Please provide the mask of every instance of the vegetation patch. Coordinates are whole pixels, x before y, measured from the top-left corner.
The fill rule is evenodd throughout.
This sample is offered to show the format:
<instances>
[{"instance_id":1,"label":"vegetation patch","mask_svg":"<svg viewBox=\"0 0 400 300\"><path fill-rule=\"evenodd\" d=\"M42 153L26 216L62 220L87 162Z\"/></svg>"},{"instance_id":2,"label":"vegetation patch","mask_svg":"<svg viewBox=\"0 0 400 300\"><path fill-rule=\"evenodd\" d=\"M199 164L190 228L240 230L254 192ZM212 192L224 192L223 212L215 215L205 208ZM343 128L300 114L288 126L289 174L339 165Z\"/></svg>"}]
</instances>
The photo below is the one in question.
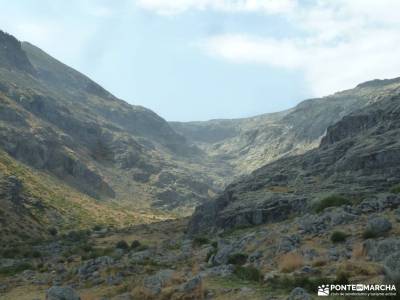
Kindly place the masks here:
<instances>
[{"instance_id":1,"label":"vegetation patch","mask_svg":"<svg viewBox=\"0 0 400 300\"><path fill-rule=\"evenodd\" d=\"M320 212L329 207L337 207L345 205L351 205L352 203L352 201L347 198L337 195L333 195L325 198L316 203L314 207L315 212L319 213Z\"/></svg>"},{"instance_id":2,"label":"vegetation patch","mask_svg":"<svg viewBox=\"0 0 400 300\"><path fill-rule=\"evenodd\" d=\"M129 247L128 243L124 240L121 240L116 243L116 247L117 249L128 250L129 248Z\"/></svg>"},{"instance_id":3,"label":"vegetation patch","mask_svg":"<svg viewBox=\"0 0 400 300\"><path fill-rule=\"evenodd\" d=\"M394 187L392 187L390 191L391 193L400 194L400 184L395 185Z\"/></svg>"},{"instance_id":4,"label":"vegetation patch","mask_svg":"<svg viewBox=\"0 0 400 300\"><path fill-rule=\"evenodd\" d=\"M261 281L263 277L262 274L259 269L256 268L252 266L245 266L247 267L241 266L236 266L234 272L235 276L241 280L250 281L260 282Z\"/></svg>"},{"instance_id":5,"label":"vegetation patch","mask_svg":"<svg viewBox=\"0 0 400 300\"><path fill-rule=\"evenodd\" d=\"M196 236L195 238L194 236L193 242L193 246L195 247L199 247L203 245L211 243L209 242L211 241L207 238L203 236Z\"/></svg>"},{"instance_id":6,"label":"vegetation patch","mask_svg":"<svg viewBox=\"0 0 400 300\"><path fill-rule=\"evenodd\" d=\"M248 256L247 254L241 253L237 253L230 255L228 258L228 264L231 264L241 266L245 264L247 260Z\"/></svg>"},{"instance_id":7,"label":"vegetation patch","mask_svg":"<svg viewBox=\"0 0 400 300\"><path fill-rule=\"evenodd\" d=\"M381 235L379 234L375 231L370 229L367 229L363 232L362 237L365 239L370 239L377 238Z\"/></svg>"},{"instance_id":8,"label":"vegetation patch","mask_svg":"<svg viewBox=\"0 0 400 300\"><path fill-rule=\"evenodd\" d=\"M0 274L8 276L11 276L17 274L26 270L30 270L34 269L32 265L28 263L24 262L14 266L12 266L0 268Z\"/></svg>"},{"instance_id":9,"label":"vegetation patch","mask_svg":"<svg viewBox=\"0 0 400 300\"><path fill-rule=\"evenodd\" d=\"M330 238L333 243L340 243L345 242L348 236L347 234L341 231L334 231L331 235L331 237Z\"/></svg>"}]
</instances>

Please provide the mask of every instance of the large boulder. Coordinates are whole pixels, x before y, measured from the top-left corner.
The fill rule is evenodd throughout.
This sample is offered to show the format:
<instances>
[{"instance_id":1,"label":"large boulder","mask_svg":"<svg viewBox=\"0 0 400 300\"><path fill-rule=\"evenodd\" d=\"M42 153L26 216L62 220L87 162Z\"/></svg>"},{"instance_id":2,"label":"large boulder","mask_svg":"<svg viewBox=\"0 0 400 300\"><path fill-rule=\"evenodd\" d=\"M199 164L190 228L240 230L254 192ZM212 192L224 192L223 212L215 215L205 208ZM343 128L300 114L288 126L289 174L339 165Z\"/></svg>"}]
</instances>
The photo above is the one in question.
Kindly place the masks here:
<instances>
[{"instance_id":1,"label":"large boulder","mask_svg":"<svg viewBox=\"0 0 400 300\"><path fill-rule=\"evenodd\" d=\"M46 293L46 300L81 300L81 299L79 295L75 290L70 287L52 286L54 287L49 288Z\"/></svg>"},{"instance_id":2,"label":"large boulder","mask_svg":"<svg viewBox=\"0 0 400 300\"><path fill-rule=\"evenodd\" d=\"M385 278L388 282L393 283L400 283L400 251L397 251L386 258L384 262L384 268Z\"/></svg>"},{"instance_id":3,"label":"large boulder","mask_svg":"<svg viewBox=\"0 0 400 300\"><path fill-rule=\"evenodd\" d=\"M145 278L143 283L145 288L153 295L157 295L161 292L162 288L166 286L173 278L175 271L169 269L165 269L160 271L153 275L149 276Z\"/></svg>"},{"instance_id":4,"label":"large boulder","mask_svg":"<svg viewBox=\"0 0 400 300\"><path fill-rule=\"evenodd\" d=\"M392 224L387 218L379 216L373 218L369 220L366 226L366 231L370 233L374 236L379 236L384 234L392 229Z\"/></svg>"},{"instance_id":5,"label":"large boulder","mask_svg":"<svg viewBox=\"0 0 400 300\"><path fill-rule=\"evenodd\" d=\"M400 252L400 239L398 238L389 238L381 240L376 240L370 239L364 242L364 249L369 258L373 260L374 261L382 261L393 253Z\"/></svg>"}]
</instances>

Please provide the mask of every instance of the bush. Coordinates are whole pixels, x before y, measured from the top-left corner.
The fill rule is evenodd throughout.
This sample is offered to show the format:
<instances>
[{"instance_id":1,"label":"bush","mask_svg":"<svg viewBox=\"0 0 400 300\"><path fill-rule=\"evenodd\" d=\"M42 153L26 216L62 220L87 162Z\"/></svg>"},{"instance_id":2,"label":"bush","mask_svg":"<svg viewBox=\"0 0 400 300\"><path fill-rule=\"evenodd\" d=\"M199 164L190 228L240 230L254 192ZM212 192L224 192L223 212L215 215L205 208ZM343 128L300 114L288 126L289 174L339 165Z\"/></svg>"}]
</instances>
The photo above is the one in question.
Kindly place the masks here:
<instances>
[{"instance_id":1,"label":"bush","mask_svg":"<svg viewBox=\"0 0 400 300\"><path fill-rule=\"evenodd\" d=\"M211 243L210 242L208 238L201 236L196 236L198 237L194 237L193 242L193 246L197 247L207 244Z\"/></svg>"},{"instance_id":2,"label":"bush","mask_svg":"<svg viewBox=\"0 0 400 300\"><path fill-rule=\"evenodd\" d=\"M136 249L141 246L141 243L137 240L133 240L135 241L132 241L131 245L131 249Z\"/></svg>"},{"instance_id":3,"label":"bush","mask_svg":"<svg viewBox=\"0 0 400 300\"><path fill-rule=\"evenodd\" d=\"M333 243L338 243L345 242L348 236L346 233L339 231L334 231L331 236L330 238Z\"/></svg>"},{"instance_id":4,"label":"bush","mask_svg":"<svg viewBox=\"0 0 400 300\"><path fill-rule=\"evenodd\" d=\"M362 237L365 239L375 238L379 237L379 234L376 232L370 229L367 229L363 232Z\"/></svg>"},{"instance_id":5,"label":"bush","mask_svg":"<svg viewBox=\"0 0 400 300\"><path fill-rule=\"evenodd\" d=\"M52 227L48 229L49 234L53 236L56 236L58 233L57 229L54 227Z\"/></svg>"},{"instance_id":6,"label":"bush","mask_svg":"<svg viewBox=\"0 0 400 300\"><path fill-rule=\"evenodd\" d=\"M289 273L294 271L298 269L304 265L304 260L302 256L296 253L288 253L284 255L280 258L279 264L280 270L285 273Z\"/></svg>"},{"instance_id":7,"label":"bush","mask_svg":"<svg viewBox=\"0 0 400 300\"><path fill-rule=\"evenodd\" d=\"M31 264L27 263L20 263L20 264L13 266L6 267L0 268L0 274L11 276L26 270L32 270L33 268L33 266Z\"/></svg>"},{"instance_id":8,"label":"bush","mask_svg":"<svg viewBox=\"0 0 400 300\"><path fill-rule=\"evenodd\" d=\"M15 258L19 256L20 256L21 252L20 249L13 247L14 248L10 248L3 250L1 256L5 258Z\"/></svg>"},{"instance_id":9,"label":"bush","mask_svg":"<svg viewBox=\"0 0 400 300\"><path fill-rule=\"evenodd\" d=\"M390 191L391 193L400 194L400 184L397 185L393 187L392 187Z\"/></svg>"},{"instance_id":10,"label":"bush","mask_svg":"<svg viewBox=\"0 0 400 300\"><path fill-rule=\"evenodd\" d=\"M240 253L236 253L231 255L228 257L228 264L239 265L241 265L240 266L245 264L247 260L248 256L247 254Z\"/></svg>"},{"instance_id":11,"label":"bush","mask_svg":"<svg viewBox=\"0 0 400 300\"><path fill-rule=\"evenodd\" d=\"M244 266L236 266L234 272L234 273L238 279L249 281L257 281L257 282L261 281L263 277L260 271L256 268L252 266L242 267Z\"/></svg>"},{"instance_id":12,"label":"bush","mask_svg":"<svg viewBox=\"0 0 400 300\"><path fill-rule=\"evenodd\" d=\"M99 224L97 224L93 226L92 230L95 231L99 231L103 229L103 226Z\"/></svg>"},{"instance_id":13,"label":"bush","mask_svg":"<svg viewBox=\"0 0 400 300\"><path fill-rule=\"evenodd\" d=\"M121 240L116 243L116 248L120 249L127 250L129 247L128 243L124 240Z\"/></svg>"},{"instance_id":14,"label":"bush","mask_svg":"<svg viewBox=\"0 0 400 300\"><path fill-rule=\"evenodd\" d=\"M314 208L316 212L320 212L329 207L338 207L344 205L350 205L351 203L352 202L348 199L341 196L336 195L332 195L323 199L317 203L316 203Z\"/></svg>"},{"instance_id":15,"label":"bush","mask_svg":"<svg viewBox=\"0 0 400 300\"><path fill-rule=\"evenodd\" d=\"M268 280L268 285L273 289L281 289L285 290L290 291L297 287L301 287L310 292L314 292L316 287L323 284L330 284L334 282L331 279L319 277L313 278L314 277L296 276L283 276L281 277L274 277Z\"/></svg>"},{"instance_id":16,"label":"bush","mask_svg":"<svg viewBox=\"0 0 400 300\"><path fill-rule=\"evenodd\" d=\"M66 236L64 237L68 240L74 242L78 242L86 240L89 234L91 234L87 231L85 230L81 230L79 231L72 231L68 232Z\"/></svg>"}]
</instances>

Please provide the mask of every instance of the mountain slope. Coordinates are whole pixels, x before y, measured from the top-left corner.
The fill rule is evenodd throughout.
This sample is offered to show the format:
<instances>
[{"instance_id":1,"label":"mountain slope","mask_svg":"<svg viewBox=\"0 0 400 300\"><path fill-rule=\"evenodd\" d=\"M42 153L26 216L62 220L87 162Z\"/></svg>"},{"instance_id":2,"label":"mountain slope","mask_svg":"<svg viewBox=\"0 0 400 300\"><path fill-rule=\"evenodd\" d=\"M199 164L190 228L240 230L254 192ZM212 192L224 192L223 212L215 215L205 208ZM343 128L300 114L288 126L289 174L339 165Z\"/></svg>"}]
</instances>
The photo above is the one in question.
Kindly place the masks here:
<instances>
[{"instance_id":1,"label":"mountain slope","mask_svg":"<svg viewBox=\"0 0 400 300\"><path fill-rule=\"evenodd\" d=\"M225 229L280 221L306 213L320 200L330 195L338 195L357 202L370 199L387 192L400 181L400 88L399 79L387 84L383 81L378 85L364 84L364 88L376 89L375 97L371 98L370 104L344 117L340 121L329 127L318 148L309 151L302 155L282 158L255 171L250 175L230 185L223 194L214 201L197 207L190 226L191 233L213 229Z\"/></svg>"},{"instance_id":2,"label":"mountain slope","mask_svg":"<svg viewBox=\"0 0 400 300\"><path fill-rule=\"evenodd\" d=\"M0 74L0 148L13 158L37 170L49 173L80 192L94 198L117 202L133 209L161 209L186 214L192 211L195 205L204 201L222 187L221 178L212 166L213 162L199 149L188 144L183 136L176 133L166 121L153 112L140 106L133 106L115 97L87 77L63 64L29 43L21 43L10 35L0 32L1 53Z\"/></svg>"},{"instance_id":3,"label":"mountain slope","mask_svg":"<svg viewBox=\"0 0 400 300\"><path fill-rule=\"evenodd\" d=\"M328 127L338 121L344 116L371 103L388 94L399 86L399 78L388 81L378 81L362 84L353 89L337 93L327 97L307 100L302 102L292 109L282 112L262 115L250 118L227 120L214 120L203 122L190 122L186 123L172 122L172 127L201 149L217 160L231 165L236 178L238 174L247 174L265 164L286 156L301 154L318 146L321 139Z\"/></svg>"}]
</instances>

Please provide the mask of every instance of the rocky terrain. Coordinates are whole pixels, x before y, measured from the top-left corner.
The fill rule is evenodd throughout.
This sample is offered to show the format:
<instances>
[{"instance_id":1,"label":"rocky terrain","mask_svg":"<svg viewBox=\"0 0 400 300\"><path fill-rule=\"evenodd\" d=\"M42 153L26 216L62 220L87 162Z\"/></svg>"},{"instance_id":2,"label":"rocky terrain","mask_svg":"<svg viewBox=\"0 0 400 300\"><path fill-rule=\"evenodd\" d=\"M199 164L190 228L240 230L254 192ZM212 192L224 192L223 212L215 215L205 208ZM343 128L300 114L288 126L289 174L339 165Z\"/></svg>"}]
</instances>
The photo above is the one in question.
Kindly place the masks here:
<instances>
[{"instance_id":1,"label":"rocky terrain","mask_svg":"<svg viewBox=\"0 0 400 300\"><path fill-rule=\"evenodd\" d=\"M390 95L399 85L399 79L382 81L373 81L358 85L356 88L336 93L328 97L306 100L291 109L277 113L266 114L244 119L220 120L214 120L202 122L170 122L171 126L179 133L186 137L188 141L199 147L215 159L232 167L235 179L240 175L247 174L268 163L284 157L302 154L318 146L328 127L334 124L353 111L360 109L376 101L385 95Z\"/></svg>"},{"instance_id":2,"label":"rocky terrain","mask_svg":"<svg viewBox=\"0 0 400 300\"><path fill-rule=\"evenodd\" d=\"M309 299L315 298L318 285L336 283L400 283L400 79L374 80L324 98L307 100L287 111L236 120L216 120L205 122L169 123L148 109L128 104L112 95L85 76L59 62L31 44L19 41L6 33L0 33L0 299L92 300L155 299Z\"/></svg>"},{"instance_id":3,"label":"rocky terrain","mask_svg":"<svg viewBox=\"0 0 400 300\"><path fill-rule=\"evenodd\" d=\"M115 97L85 76L56 60L29 43L22 43L8 34L0 31L0 159L4 167L2 177L16 176L23 187L33 186L22 190L27 200L36 186L33 182L42 180L61 187L52 195L36 193L34 203L49 203L53 215L63 215L60 201L54 203L54 198L62 199L68 206L75 202L68 197L74 193L75 198L86 199L94 205L98 205L100 201L107 205L122 206L142 215L158 215L166 212L170 217L189 214L195 206L211 197L225 185L222 179L227 172L221 163L216 169L213 161L196 147L189 145L184 137L176 133L166 121L151 111L139 106L133 106ZM44 211L47 219L49 210L35 209L30 211L37 220L41 220ZM22 168L31 175L26 179L24 174L17 174L13 167ZM74 210L85 215L85 205L80 205ZM59 228L71 225L59 221L55 226ZM136 222L134 217L130 222Z\"/></svg>"}]
</instances>

